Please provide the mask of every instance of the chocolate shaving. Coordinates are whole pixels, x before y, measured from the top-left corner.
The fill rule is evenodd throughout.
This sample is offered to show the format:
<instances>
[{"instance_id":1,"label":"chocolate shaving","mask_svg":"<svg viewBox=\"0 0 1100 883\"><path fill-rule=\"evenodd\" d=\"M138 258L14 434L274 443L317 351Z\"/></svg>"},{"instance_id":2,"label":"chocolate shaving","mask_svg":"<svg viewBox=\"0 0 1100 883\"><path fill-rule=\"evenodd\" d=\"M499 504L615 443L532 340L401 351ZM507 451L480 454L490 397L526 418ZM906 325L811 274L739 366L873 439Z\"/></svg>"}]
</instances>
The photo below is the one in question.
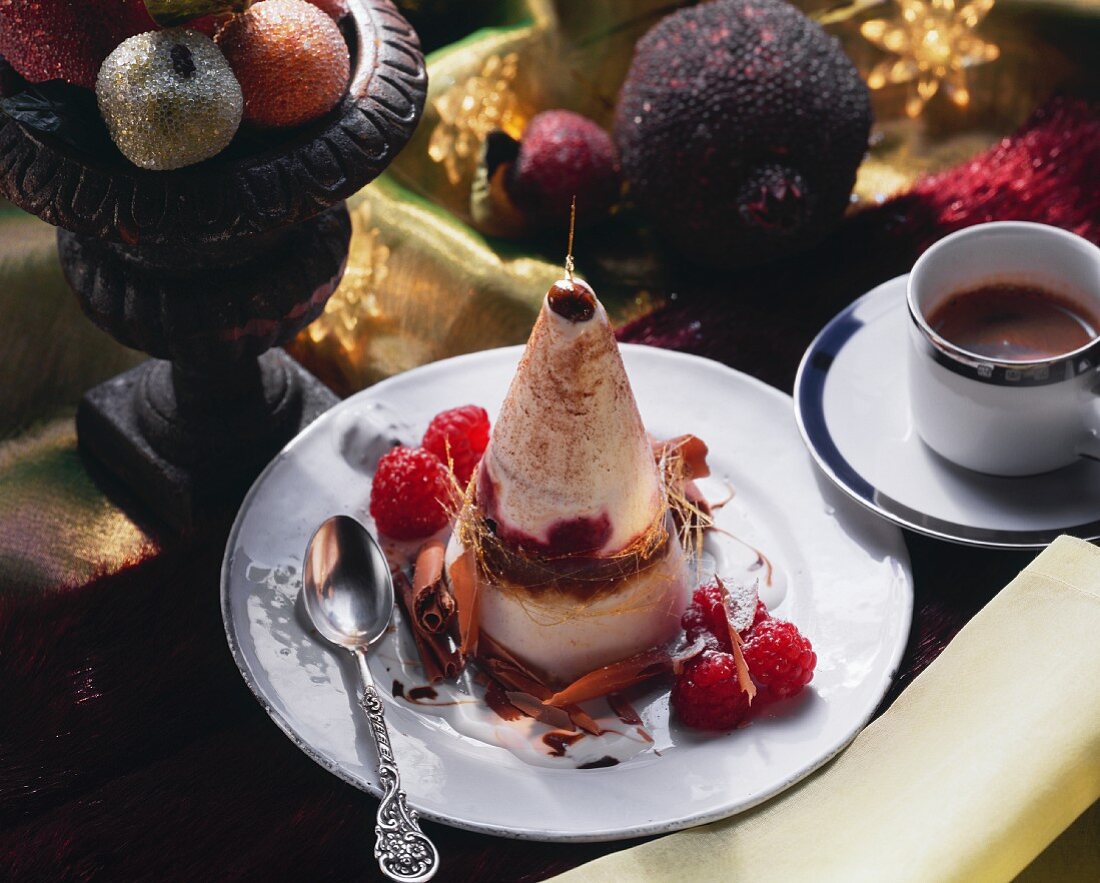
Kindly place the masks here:
<instances>
[{"instance_id":1,"label":"chocolate shaving","mask_svg":"<svg viewBox=\"0 0 1100 883\"><path fill-rule=\"evenodd\" d=\"M525 716L525 714L509 702L501 684L486 677L485 680L488 684L485 695L485 700L490 709L505 721L515 721Z\"/></svg>"},{"instance_id":2,"label":"chocolate shaving","mask_svg":"<svg viewBox=\"0 0 1100 883\"><path fill-rule=\"evenodd\" d=\"M721 578L715 577L723 599L723 608L729 633L736 670L740 687L748 696L750 706L755 697L757 690L751 678L742 650L742 639L733 622L729 612L730 604L730 597L729 592Z\"/></svg>"},{"instance_id":3,"label":"chocolate shaving","mask_svg":"<svg viewBox=\"0 0 1100 883\"><path fill-rule=\"evenodd\" d=\"M671 657L673 675L680 675L684 669L684 664L702 653L706 648L706 643L701 636L695 639L693 643L680 650L677 650Z\"/></svg>"},{"instance_id":4,"label":"chocolate shaving","mask_svg":"<svg viewBox=\"0 0 1100 883\"><path fill-rule=\"evenodd\" d=\"M543 703L536 697L525 692L508 690L505 694L510 704L534 719L557 729L567 730L573 732L577 729L566 711Z\"/></svg>"},{"instance_id":5,"label":"chocolate shaving","mask_svg":"<svg viewBox=\"0 0 1100 883\"><path fill-rule=\"evenodd\" d=\"M460 674L464 666L463 658L452 636L448 633L433 633L422 629L412 612L414 608L414 593L412 584L404 573L400 570L393 573L398 599L410 626L420 659L424 667L424 674L429 683L436 683L444 679L452 680Z\"/></svg>"},{"instance_id":6,"label":"chocolate shaving","mask_svg":"<svg viewBox=\"0 0 1100 883\"><path fill-rule=\"evenodd\" d=\"M478 660L492 677L509 689L529 694L544 703L568 711L574 723L582 729L597 735L602 732L594 720L577 707L579 703L625 689L671 669L671 661L667 648L655 647L616 663L603 667L583 676L555 693L537 672L533 671L487 634L481 633Z\"/></svg>"},{"instance_id":7,"label":"chocolate shaving","mask_svg":"<svg viewBox=\"0 0 1100 883\"><path fill-rule=\"evenodd\" d=\"M668 650L664 647L655 647L618 662L603 667L581 677L546 700L549 704L563 707L623 690L671 670L672 663Z\"/></svg>"},{"instance_id":8,"label":"chocolate shaving","mask_svg":"<svg viewBox=\"0 0 1100 883\"><path fill-rule=\"evenodd\" d=\"M612 694L608 696L608 702L612 710L619 718L622 723L630 725L635 724L642 724L641 718L630 702L624 697L618 694Z\"/></svg>"},{"instance_id":9,"label":"chocolate shaving","mask_svg":"<svg viewBox=\"0 0 1100 883\"><path fill-rule=\"evenodd\" d=\"M541 700L549 698L553 691L543 683L542 679L516 658L506 649L486 634L481 634L479 644L479 661L494 679L501 683L505 688L529 694Z\"/></svg>"},{"instance_id":10,"label":"chocolate shaving","mask_svg":"<svg viewBox=\"0 0 1100 883\"><path fill-rule=\"evenodd\" d=\"M455 600L444 568L445 546L440 540L432 540L425 544L417 554L412 584L413 588L413 615L420 628L427 632L438 633L445 631L455 610Z\"/></svg>"},{"instance_id":11,"label":"chocolate shaving","mask_svg":"<svg viewBox=\"0 0 1100 883\"><path fill-rule=\"evenodd\" d=\"M479 637L478 580L474 572L474 556L467 548L448 568L449 580L457 610L457 616L460 651L464 659L477 651Z\"/></svg>"},{"instance_id":12,"label":"chocolate shaving","mask_svg":"<svg viewBox=\"0 0 1100 883\"><path fill-rule=\"evenodd\" d=\"M690 434L686 434L667 440L661 441L651 437L651 444L653 448L655 459L659 462L670 454L675 453L682 459L685 469L685 478L690 479L704 478L710 476L710 468L706 461L709 451L707 445L699 438Z\"/></svg>"},{"instance_id":13,"label":"chocolate shaving","mask_svg":"<svg viewBox=\"0 0 1100 883\"><path fill-rule=\"evenodd\" d=\"M578 727L588 733L595 736L601 735L605 731L601 729L594 719L586 713L577 705L567 705L561 707L569 716L572 722Z\"/></svg>"}]
</instances>

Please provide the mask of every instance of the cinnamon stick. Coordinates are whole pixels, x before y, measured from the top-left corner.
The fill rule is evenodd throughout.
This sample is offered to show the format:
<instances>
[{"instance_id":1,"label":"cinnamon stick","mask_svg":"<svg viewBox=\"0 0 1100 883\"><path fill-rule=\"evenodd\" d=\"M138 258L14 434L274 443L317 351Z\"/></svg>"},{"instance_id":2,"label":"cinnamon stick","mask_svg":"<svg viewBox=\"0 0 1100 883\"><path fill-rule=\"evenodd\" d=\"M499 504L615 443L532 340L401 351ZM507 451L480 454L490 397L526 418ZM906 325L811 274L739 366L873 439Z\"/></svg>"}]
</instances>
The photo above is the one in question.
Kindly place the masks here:
<instances>
[{"instance_id":1,"label":"cinnamon stick","mask_svg":"<svg viewBox=\"0 0 1100 883\"><path fill-rule=\"evenodd\" d=\"M398 571L393 574L398 598L410 626L420 659L424 667L424 673L428 683L436 683L444 679L451 680L457 677L463 669L464 661L455 641L449 632L430 632L422 627L415 616L415 594L412 583L402 571Z\"/></svg>"}]
</instances>

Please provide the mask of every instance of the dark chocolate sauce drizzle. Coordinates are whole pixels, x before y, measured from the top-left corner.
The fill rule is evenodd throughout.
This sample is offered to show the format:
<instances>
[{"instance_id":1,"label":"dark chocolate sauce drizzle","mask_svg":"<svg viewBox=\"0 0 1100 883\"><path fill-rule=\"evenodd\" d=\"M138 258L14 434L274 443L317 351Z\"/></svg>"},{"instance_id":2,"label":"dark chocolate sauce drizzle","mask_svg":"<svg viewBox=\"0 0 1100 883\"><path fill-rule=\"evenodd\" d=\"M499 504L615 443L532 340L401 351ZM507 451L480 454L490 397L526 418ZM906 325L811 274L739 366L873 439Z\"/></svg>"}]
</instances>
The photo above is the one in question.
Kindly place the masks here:
<instances>
[{"instance_id":1,"label":"dark chocolate sauce drizzle","mask_svg":"<svg viewBox=\"0 0 1100 883\"><path fill-rule=\"evenodd\" d=\"M574 733L555 731L543 735L542 742L550 748L549 756L560 757L564 757L568 747L586 736L583 732Z\"/></svg>"},{"instance_id":2,"label":"dark chocolate sauce drizzle","mask_svg":"<svg viewBox=\"0 0 1100 883\"><path fill-rule=\"evenodd\" d=\"M620 764L619 760L610 756L605 756L599 759L579 765L577 769L594 769L611 767Z\"/></svg>"}]
</instances>

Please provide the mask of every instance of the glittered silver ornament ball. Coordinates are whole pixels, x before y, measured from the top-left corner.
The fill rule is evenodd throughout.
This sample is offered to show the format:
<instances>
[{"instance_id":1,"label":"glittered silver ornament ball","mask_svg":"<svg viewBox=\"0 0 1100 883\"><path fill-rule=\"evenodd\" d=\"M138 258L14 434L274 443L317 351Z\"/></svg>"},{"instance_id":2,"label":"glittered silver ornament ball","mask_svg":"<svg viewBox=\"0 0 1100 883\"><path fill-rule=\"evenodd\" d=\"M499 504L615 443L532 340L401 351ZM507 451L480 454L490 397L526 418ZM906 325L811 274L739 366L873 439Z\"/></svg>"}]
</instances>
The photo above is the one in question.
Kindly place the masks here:
<instances>
[{"instance_id":1,"label":"glittered silver ornament ball","mask_svg":"<svg viewBox=\"0 0 1100 883\"><path fill-rule=\"evenodd\" d=\"M99 108L114 142L129 160L143 169L170 170L197 163L219 154L230 142L239 128L243 110L242 90L225 58L213 41L198 31L179 28L140 34L123 41L105 60L99 72L96 89Z\"/></svg>"}]
</instances>

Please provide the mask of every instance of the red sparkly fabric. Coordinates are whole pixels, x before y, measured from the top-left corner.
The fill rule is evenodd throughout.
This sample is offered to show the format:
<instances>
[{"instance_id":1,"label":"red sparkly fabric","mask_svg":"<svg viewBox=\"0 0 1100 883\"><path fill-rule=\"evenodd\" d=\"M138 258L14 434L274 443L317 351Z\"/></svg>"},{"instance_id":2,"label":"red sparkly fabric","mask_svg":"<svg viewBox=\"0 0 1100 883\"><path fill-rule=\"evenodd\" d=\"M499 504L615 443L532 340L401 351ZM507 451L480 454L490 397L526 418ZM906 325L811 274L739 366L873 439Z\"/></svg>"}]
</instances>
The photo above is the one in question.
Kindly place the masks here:
<instances>
[{"instance_id":1,"label":"red sparkly fabric","mask_svg":"<svg viewBox=\"0 0 1100 883\"><path fill-rule=\"evenodd\" d=\"M57 880L380 879L372 855L374 801L317 767L280 732L249 694L226 648L216 588L226 525L210 526L109 577L60 595L36 598L0 598L0 878L25 881ZM849 218L827 242L799 259L721 279L698 272L673 304L626 327L622 338L710 355L789 390L799 357L812 336L840 307L880 282L905 271L924 248L951 230L986 220L1023 219L1057 224L1100 242L1100 108L1064 98L1047 105L1014 137L966 165L922 182L908 194ZM917 584L916 613L910 643L887 705L1031 556L972 550L908 536ZM427 824L445 859L441 880L534 881L629 844L541 844L502 840Z\"/></svg>"}]
</instances>

